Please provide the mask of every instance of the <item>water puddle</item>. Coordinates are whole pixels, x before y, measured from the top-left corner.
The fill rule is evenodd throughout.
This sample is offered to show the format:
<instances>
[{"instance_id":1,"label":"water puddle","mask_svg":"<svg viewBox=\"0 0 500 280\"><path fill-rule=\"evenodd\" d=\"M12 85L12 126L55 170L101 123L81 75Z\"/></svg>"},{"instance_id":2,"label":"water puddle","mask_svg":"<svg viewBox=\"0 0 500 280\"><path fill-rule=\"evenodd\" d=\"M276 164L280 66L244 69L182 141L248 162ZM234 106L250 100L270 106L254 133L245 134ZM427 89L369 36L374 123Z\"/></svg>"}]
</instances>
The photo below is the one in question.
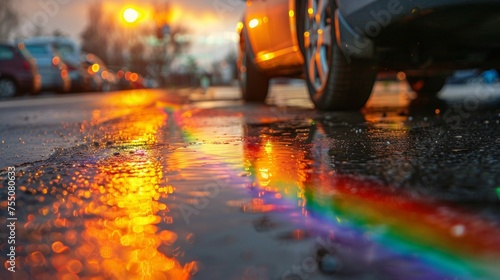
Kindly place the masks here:
<instances>
[{"instance_id":1,"label":"water puddle","mask_svg":"<svg viewBox=\"0 0 500 280\"><path fill-rule=\"evenodd\" d=\"M368 126L364 115L329 114L320 118L300 118L278 121L275 115L263 116L261 120L233 108L190 108L162 102L130 113L125 118L100 120L103 114L96 112L83 131L88 134L87 145L62 151L48 161L37 162L20 170L18 196L19 218L16 279L330 279L332 274L343 279L491 279L500 273L496 263L500 250L500 224L450 203L440 202L430 197L395 188L393 184L354 175L364 164L387 156L387 146L406 151L408 133L404 125L393 128ZM5 246L2 242L1 261L7 265ZM6 203L2 203L0 219L4 224ZM405 179L407 174L387 174ZM4 184L1 190L2 198L6 192Z\"/></svg>"}]
</instances>

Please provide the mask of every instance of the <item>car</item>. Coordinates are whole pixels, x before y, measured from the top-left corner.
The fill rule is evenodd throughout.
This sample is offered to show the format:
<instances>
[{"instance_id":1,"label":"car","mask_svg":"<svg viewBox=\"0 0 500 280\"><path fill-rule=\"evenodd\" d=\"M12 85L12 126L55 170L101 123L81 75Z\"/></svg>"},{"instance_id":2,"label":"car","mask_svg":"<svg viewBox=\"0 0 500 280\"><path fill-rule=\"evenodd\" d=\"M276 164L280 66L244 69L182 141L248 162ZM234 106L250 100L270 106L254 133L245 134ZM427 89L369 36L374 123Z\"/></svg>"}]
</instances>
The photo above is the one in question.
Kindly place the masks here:
<instances>
[{"instance_id":1,"label":"car","mask_svg":"<svg viewBox=\"0 0 500 280\"><path fill-rule=\"evenodd\" d=\"M23 40L23 41L29 49L33 46L43 46L56 56L59 57L66 66L68 76L71 81L70 91L76 92L89 90L91 79L91 75L87 73L87 69L80 63L80 49L77 43L69 38L57 36L40 36Z\"/></svg>"},{"instance_id":2,"label":"car","mask_svg":"<svg viewBox=\"0 0 500 280\"><path fill-rule=\"evenodd\" d=\"M88 91L91 90L92 75L87 70L86 65L82 64L80 58L81 54L81 50L78 44L74 40L64 37L57 36L53 37L48 37L44 39L52 43L54 46L61 55L63 61L67 64L68 68L69 76L71 80L71 91L76 92ZM41 38L42 40L45 38Z\"/></svg>"},{"instance_id":3,"label":"car","mask_svg":"<svg viewBox=\"0 0 500 280\"><path fill-rule=\"evenodd\" d=\"M354 110L363 107L370 96L377 74L382 71L401 72L405 73L411 88L420 95L435 96L444 85L448 76L457 69L476 68L484 69L498 68L500 61L500 29L496 27L500 22L500 0L416 0L412 1L390 0L272 0L247 0L243 18L236 28L240 35L238 62L238 71L243 99L247 101L264 102L268 93L270 79L281 76L304 78L312 101L316 108L326 110Z\"/></svg>"},{"instance_id":4,"label":"car","mask_svg":"<svg viewBox=\"0 0 500 280\"><path fill-rule=\"evenodd\" d=\"M68 67L61 57L60 53L56 50L52 44L42 41L26 39L19 42L18 44L22 44L26 48L36 61L41 78L41 91L47 91L68 92L71 88L71 80L69 76Z\"/></svg>"},{"instance_id":5,"label":"car","mask_svg":"<svg viewBox=\"0 0 500 280\"><path fill-rule=\"evenodd\" d=\"M458 70L453 73L448 79L447 83L450 84L470 84L475 83L475 82L480 80L481 75L481 71L478 69L466 69L464 70Z\"/></svg>"},{"instance_id":6,"label":"car","mask_svg":"<svg viewBox=\"0 0 500 280\"><path fill-rule=\"evenodd\" d=\"M80 59L87 70L90 74L92 78L91 87L92 90L108 92L108 91L112 91L117 89L117 79L115 73L107 67L103 60L96 55L92 53L82 52Z\"/></svg>"},{"instance_id":7,"label":"car","mask_svg":"<svg viewBox=\"0 0 500 280\"><path fill-rule=\"evenodd\" d=\"M142 89L146 88L144 82L144 78L141 74L130 71L126 68L118 68L117 72L116 73L117 82L117 86L119 90L141 89Z\"/></svg>"},{"instance_id":8,"label":"car","mask_svg":"<svg viewBox=\"0 0 500 280\"><path fill-rule=\"evenodd\" d=\"M35 60L31 57L29 53L22 44L16 45L5 43L0 43L0 97L12 97L18 94L27 93L36 93L40 90L41 84L41 80Z\"/></svg>"}]
</instances>

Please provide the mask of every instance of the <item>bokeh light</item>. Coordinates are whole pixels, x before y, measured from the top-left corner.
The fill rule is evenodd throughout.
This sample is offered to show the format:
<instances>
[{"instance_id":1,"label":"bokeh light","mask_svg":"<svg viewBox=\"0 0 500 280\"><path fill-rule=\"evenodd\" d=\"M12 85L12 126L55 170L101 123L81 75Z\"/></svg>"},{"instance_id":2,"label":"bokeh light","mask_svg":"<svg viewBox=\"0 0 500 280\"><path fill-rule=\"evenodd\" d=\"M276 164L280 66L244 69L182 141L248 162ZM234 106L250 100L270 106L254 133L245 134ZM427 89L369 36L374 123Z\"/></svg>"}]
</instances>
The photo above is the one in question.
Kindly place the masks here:
<instances>
[{"instance_id":1,"label":"bokeh light","mask_svg":"<svg viewBox=\"0 0 500 280\"><path fill-rule=\"evenodd\" d=\"M132 8L128 8L124 10L123 15L124 20L129 23L133 23L137 21L139 17L139 13L136 9Z\"/></svg>"}]
</instances>

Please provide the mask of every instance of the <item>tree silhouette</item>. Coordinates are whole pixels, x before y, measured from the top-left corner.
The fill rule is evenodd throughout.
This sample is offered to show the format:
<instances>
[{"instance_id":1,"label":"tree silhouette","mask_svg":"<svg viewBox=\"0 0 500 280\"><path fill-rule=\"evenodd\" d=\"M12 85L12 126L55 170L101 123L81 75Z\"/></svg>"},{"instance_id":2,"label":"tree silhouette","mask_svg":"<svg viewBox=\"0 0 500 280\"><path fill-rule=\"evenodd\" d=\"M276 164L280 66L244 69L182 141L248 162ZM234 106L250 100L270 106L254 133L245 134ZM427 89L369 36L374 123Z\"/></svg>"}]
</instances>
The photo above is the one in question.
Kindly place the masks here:
<instances>
[{"instance_id":1,"label":"tree silhouette","mask_svg":"<svg viewBox=\"0 0 500 280\"><path fill-rule=\"evenodd\" d=\"M19 14L14 5L18 1L10 0L2 0L2 4L0 6L0 41L5 41L9 40L14 31L16 30L19 25L20 21Z\"/></svg>"},{"instance_id":2,"label":"tree silhouette","mask_svg":"<svg viewBox=\"0 0 500 280\"><path fill-rule=\"evenodd\" d=\"M169 2L153 2L153 21L134 26L125 26L112 21L117 18L106 13L101 2L94 2L89 5L88 17L88 24L81 34L82 44L82 50L95 54L110 65L120 67L127 66L126 59L131 70L144 75L151 75L160 81L163 73L169 73L172 63L189 47L189 41L185 38L188 31L184 26L171 23L172 8ZM168 28L167 34L162 32Z\"/></svg>"},{"instance_id":3,"label":"tree silhouette","mask_svg":"<svg viewBox=\"0 0 500 280\"><path fill-rule=\"evenodd\" d=\"M171 66L174 61L179 58L181 54L185 52L189 48L190 44L189 40L184 39L189 32L187 28L181 24L172 24L172 11L170 2L154 2L153 6L155 11L154 16L156 23L156 35L158 43L153 51L153 59L157 76L157 80L161 83L163 83L166 77L164 76L171 72Z\"/></svg>"},{"instance_id":4,"label":"tree silhouette","mask_svg":"<svg viewBox=\"0 0 500 280\"><path fill-rule=\"evenodd\" d=\"M108 53L110 44L111 45L116 46L117 42L116 41L111 44L112 36L111 36L114 32L114 25L105 14L102 3L100 2L94 2L89 5L88 16L88 25L81 34L82 44L82 50L88 52L93 53L98 56L103 60L107 62L109 61Z\"/></svg>"}]
</instances>

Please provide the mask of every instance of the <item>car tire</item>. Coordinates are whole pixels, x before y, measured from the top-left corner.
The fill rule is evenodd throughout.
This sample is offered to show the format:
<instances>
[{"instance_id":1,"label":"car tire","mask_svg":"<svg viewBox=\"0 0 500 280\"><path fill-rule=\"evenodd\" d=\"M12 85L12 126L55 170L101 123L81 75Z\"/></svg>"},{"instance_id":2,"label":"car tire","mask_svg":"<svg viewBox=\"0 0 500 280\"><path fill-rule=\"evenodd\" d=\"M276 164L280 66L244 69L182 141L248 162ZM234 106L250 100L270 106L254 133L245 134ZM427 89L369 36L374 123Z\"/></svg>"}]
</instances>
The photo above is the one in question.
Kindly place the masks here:
<instances>
[{"instance_id":1,"label":"car tire","mask_svg":"<svg viewBox=\"0 0 500 280\"><path fill-rule=\"evenodd\" d=\"M12 97L18 94L18 88L15 82L12 80L8 78L0 78L0 97L3 98L7 98Z\"/></svg>"},{"instance_id":2,"label":"car tire","mask_svg":"<svg viewBox=\"0 0 500 280\"><path fill-rule=\"evenodd\" d=\"M310 96L316 108L324 110L355 110L364 106L370 96L377 73L375 65L371 60L364 61L346 57L337 44L335 33L335 12L337 7L334 1L309 0L299 3L298 9L299 13L297 21L298 41L304 57L305 78ZM322 7L318 7L320 3L325 3ZM314 13L308 12L311 7ZM319 30L324 31L319 34Z\"/></svg>"},{"instance_id":3,"label":"car tire","mask_svg":"<svg viewBox=\"0 0 500 280\"><path fill-rule=\"evenodd\" d=\"M437 96L437 94L444 86L446 82L448 75L430 76L411 76L407 75L407 80L412 90L416 92L420 96L433 97Z\"/></svg>"},{"instance_id":4,"label":"car tire","mask_svg":"<svg viewBox=\"0 0 500 280\"><path fill-rule=\"evenodd\" d=\"M244 29L241 35L240 50L238 61L238 76L243 100L247 102L264 103L268 94L269 86L269 78L258 69L257 65L254 64L251 54L251 46L247 42L245 38L245 32Z\"/></svg>"}]
</instances>

